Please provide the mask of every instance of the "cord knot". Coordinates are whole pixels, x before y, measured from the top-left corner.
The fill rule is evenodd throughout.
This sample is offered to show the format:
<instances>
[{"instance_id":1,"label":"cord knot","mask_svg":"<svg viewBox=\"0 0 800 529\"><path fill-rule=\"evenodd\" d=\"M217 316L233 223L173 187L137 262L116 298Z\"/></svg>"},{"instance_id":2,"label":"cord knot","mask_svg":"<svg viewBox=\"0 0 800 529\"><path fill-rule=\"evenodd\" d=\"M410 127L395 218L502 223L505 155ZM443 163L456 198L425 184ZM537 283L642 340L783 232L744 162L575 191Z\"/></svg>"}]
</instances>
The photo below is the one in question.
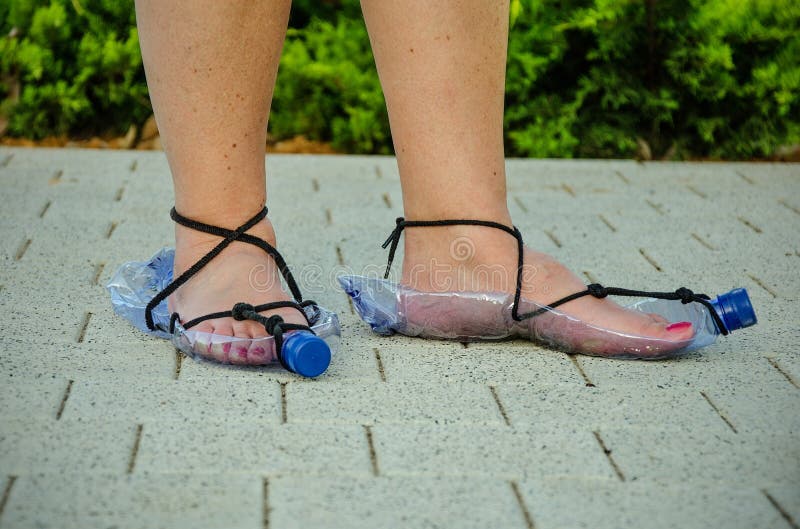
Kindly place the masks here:
<instances>
[{"instance_id":1,"label":"cord knot","mask_svg":"<svg viewBox=\"0 0 800 529\"><path fill-rule=\"evenodd\" d=\"M284 323L284 319L279 315L275 314L266 319L263 324L267 332L272 335L276 335L276 331L282 332L282 330L279 331L280 325Z\"/></svg>"},{"instance_id":2,"label":"cord knot","mask_svg":"<svg viewBox=\"0 0 800 529\"><path fill-rule=\"evenodd\" d=\"M607 288L602 286L603 285L595 283L587 286L588 293L594 297L599 298L603 298L607 297L609 293Z\"/></svg>"},{"instance_id":3,"label":"cord knot","mask_svg":"<svg viewBox=\"0 0 800 529\"><path fill-rule=\"evenodd\" d=\"M248 319L252 319L252 314L255 313L255 308L253 305L246 303L240 302L235 304L231 312L234 319L238 321L242 321Z\"/></svg>"},{"instance_id":4,"label":"cord knot","mask_svg":"<svg viewBox=\"0 0 800 529\"><path fill-rule=\"evenodd\" d=\"M384 243L382 244L382 248L390 247L387 265L384 276L384 279L388 278L397 247L398 246L401 234L405 226L405 221L404 217L398 217L396 220L396 226Z\"/></svg>"},{"instance_id":5,"label":"cord knot","mask_svg":"<svg viewBox=\"0 0 800 529\"><path fill-rule=\"evenodd\" d=\"M693 291L685 287L681 287L675 291L675 293L683 304L687 304L696 300L697 296L696 297Z\"/></svg>"}]
</instances>

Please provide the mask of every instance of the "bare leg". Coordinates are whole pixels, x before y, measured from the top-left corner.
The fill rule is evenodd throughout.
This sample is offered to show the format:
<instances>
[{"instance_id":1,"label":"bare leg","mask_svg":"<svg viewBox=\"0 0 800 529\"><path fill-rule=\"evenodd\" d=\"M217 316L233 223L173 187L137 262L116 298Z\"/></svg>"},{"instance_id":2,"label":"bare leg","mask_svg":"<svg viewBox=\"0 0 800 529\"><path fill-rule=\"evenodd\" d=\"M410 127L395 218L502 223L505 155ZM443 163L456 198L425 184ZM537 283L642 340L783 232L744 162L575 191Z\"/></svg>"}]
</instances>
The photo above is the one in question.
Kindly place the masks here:
<instances>
[{"instance_id":1,"label":"bare leg","mask_svg":"<svg viewBox=\"0 0 800 529\"><path fill-rule=\"evenodd\" d=\"M503 142L503 101L508 29L508 2L479 0L409 0L402 2L362 0L362 6L387 104L402 183L404 210L408 220L465 219L489 220L512 225L506 201ZM405 231L403 283L420 291L514 291L517 254L516 239L493 228L459 227L411 228ZM675 340L691 335L692 329L666 330L663 322L624 310L608 299L583 298L563 306L564 311L598 326L631 333ZM527 299L545 304L585 288L579 278L549 256L526 249L523 294Z\"/></svg>"},{"instance_id":2,"label":"bare leg","mask_svg":"<svg viewBox=\"0 0 800 529\"><path fill-rule=\"evenodd\" d=\"M257 213L266 201L264 153L268 115L290 8L290 0L231 1L201 0L166 2L158 0L136 0L136 10L143 57L151 98L173 177L177 211L189 218L233 229ZM290 298L281 288L274 262L261 250L245 243L233 243L169 299L170 308L180 313L182 321L217 311L230 310L235 302L262 303ZM219 242L220 238L177 226L175 273L179 275ZM231 317L203 322L196 329L219 334L252 337L266 335L264 327L250 321L235 322ZM248 232L275 244L275 236L271 223L267 219ZM304 323L302 316L292 309L280 311L287 321ZM253 288L254 277L260 288Z\"/></svg>"}]
</instances>

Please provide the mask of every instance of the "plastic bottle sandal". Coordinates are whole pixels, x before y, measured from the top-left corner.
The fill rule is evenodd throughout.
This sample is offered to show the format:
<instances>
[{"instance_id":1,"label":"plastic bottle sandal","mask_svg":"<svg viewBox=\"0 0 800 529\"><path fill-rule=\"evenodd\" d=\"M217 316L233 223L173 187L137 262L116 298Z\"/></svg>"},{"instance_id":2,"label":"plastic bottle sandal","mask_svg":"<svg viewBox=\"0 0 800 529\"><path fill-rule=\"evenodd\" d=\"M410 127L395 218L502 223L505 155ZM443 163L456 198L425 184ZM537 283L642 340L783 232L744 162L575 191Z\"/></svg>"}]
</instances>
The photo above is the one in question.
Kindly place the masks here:
<instances>
[{"instance_id":1,"label":"plastic bottle sandal","mask_svg":"<svg viewBox=\"0 0 800 529\"><path fill-rule=\"evenodd\" d=\"M280 253L266 241L245 233L267 216L267 207L234 231L201 223L185 218L172 209L170 218L183 226L221 237L222 241L189 269L173 281L172 277L174 253L173 248L165 248L156 253L148 262L129 262L121 266L107 285L115 311L143 332L172 341L175 347L196 359L205 359L227 364L267 365L278 362L287 370L308 377L318 376L326 370L339 344L340 328L337 315L309 300L303 301L299 288ZM253 306L247 303L237 303L231 310L212 313L181 324L179 313L169 313L166 299L234 241L252 244L262 249L274 259L295 301L281 301ZM193 330L194 326L206 320L233 316L237 320L252 320L263 324L269 336L254 338L240 338ZM279 308L293 308L300 312L307 321L307 325L286 323L280 315L264 316L258 313Z\"/></svg>"},{"instance_id":2,"label":"plastic bottle sandal","mask_svg":"<svg viewBox=\"0 0 800 529\"><path fill-rule=\"evenodd\" d=\"M746 290L737 289L713 299L685 288L670 292L652 292L604 287L598 284L588 285L586 289L543 306L521 296L523 261L523 239L518 229L494 222L475 220L408 221L401 218L382 248L390 247L387 268L383 279L360 276L340 276L339 281L361 317L376 333L387 335L398 333L409 336L466 341L503 339L517 337L530 339L567 352L626 359L661 359L675 356L712 344L719 335L755 324L757 320ZM515 293L473 292L451 292L437 293L421 292L387 280L403 228L411 227L450 226L469 225L496 228L514 236L518 244L518 263ZM694 334L690 339L676 341L634 335L603 328L582 321L555 308L587 295L599 298L615 295L645 298L626 308L644 313L659 315L669 322L683 322L676 325L693 326Z\"/></svg>"}]
</instances>

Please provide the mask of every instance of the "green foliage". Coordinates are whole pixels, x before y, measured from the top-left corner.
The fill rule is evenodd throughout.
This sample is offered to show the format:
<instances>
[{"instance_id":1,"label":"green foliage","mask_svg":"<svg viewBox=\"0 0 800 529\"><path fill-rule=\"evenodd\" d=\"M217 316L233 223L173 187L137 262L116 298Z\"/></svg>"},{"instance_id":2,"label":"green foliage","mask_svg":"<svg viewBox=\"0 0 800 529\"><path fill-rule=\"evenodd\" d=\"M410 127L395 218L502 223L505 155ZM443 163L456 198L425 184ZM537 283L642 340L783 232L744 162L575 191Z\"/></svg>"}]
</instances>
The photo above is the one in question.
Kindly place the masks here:
<instances>
[{"instance_id":1,"label":"green foliage","mask_svg":"<svg viewBox=\"0 0 800 529\"><path fill-rule=\"evenodd\" d=\"M285 137L302 134L312 139L332 141L334 148L348 152L385 153L391 152L388 118L369 43L366 29L361 18L353 19L337 16L333 22L315 18L303 29L289 29L283 51L270 120L270 133L277 137Z\"/></svg>"},{"instance_id":2,"label":"green foliage","mask_svg":"<svg viewBox=\"0 0 800 529\"><path fill-rule=\"evenodd\" d=\"M523 156L635 156L638 138L646 142L655 156L732 158L769 157L779 145L800 143L800 4L792 0L612 0L576 1L518 0L524 3L510 36L509 51L506 126L507 152Z\"/></svg>"},{"instance_id":3,"label":"green foliage","mask_svg":"<svg viewBox=\"0 0 800 529\"><path fill-rule=\"evenodd\" d=\"M120 131L146 118L150 109L140 55L132 0L98 0L33 2L29 0L7 0L0 5L0 17L3 36L0 40L0 77L3 81L0 88L4 101L0 109L9 116L9 134L37 138L53 134L79 134L92 131Z\"/></svg>"},{"instance_id":4,"label":"green foliage","mask_svg":"<svg viewBox=\"0 0 800 529\"><path fill-rule=\"evenodd\" d=\"M509 0L511 29L507 75L505 137L507 154L518 156L577 157L631 157L646 144L654 156L732 158L768 157L780 146L800 142L800 2L789 0ZM2 0L0 8L0 110L9 118L9 134L38 138L49 134L124 131L131 123L142 123L151 111L139 51L132 0ZM388 119L357 0L295 0L278 78L270 124L272 135L281 138L298 134L333 143L338 150L362 153L391 153Z\"/></svg>"}]
</instances>

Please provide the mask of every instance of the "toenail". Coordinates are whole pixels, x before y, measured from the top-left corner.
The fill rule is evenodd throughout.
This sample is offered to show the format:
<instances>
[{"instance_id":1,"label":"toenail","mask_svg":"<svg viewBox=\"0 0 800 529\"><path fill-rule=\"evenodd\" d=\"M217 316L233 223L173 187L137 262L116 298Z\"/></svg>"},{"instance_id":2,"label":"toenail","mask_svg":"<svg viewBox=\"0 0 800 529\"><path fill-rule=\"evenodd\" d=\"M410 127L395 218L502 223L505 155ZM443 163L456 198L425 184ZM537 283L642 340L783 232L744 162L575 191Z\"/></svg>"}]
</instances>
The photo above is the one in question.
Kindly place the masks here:
<instances>
[{"instance_id":1,"label":"toenail","mask_svg":"<svg viewBox=\"0 0 800 529\"><path fill-rule=\"evenodd\" d=\"M682 330L690 328L692 326L691 322L680 322L678 323L674 323L667 326L666 329L667 331L674 332L682 331Z\"/></svg>"}]
</instances>

